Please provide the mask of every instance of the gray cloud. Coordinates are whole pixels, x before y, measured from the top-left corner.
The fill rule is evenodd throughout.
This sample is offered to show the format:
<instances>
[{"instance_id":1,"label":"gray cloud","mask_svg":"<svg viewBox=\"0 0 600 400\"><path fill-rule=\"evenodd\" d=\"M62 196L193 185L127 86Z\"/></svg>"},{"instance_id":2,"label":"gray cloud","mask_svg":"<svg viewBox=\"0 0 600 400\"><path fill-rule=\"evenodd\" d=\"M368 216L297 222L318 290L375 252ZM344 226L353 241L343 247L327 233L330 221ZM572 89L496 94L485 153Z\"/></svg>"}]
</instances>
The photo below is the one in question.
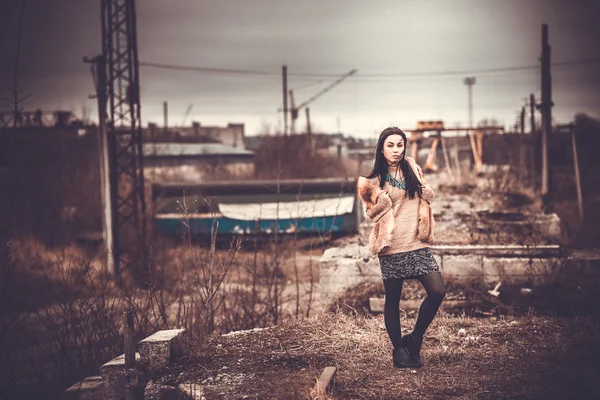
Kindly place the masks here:
<instances>
[{"instance_id":1,"label":"gray cloud","mask_svg":"<svg viewBox=\"0 0 600 400\"><path fill-rule=\"evenodd\" d=\"M273 71L276 75L267 77L239 76L141 68L142 96L142 115L145 120L160 120L162 100L169 100L172 113L183 115L188 104L194 104L193 119L218 123L247 119L251 133L264 118L276 125L276 108L281 104L281 80L277 73L285 62L290 72L339 73L358 67L359 75L341 84L312 105L315 122L326 129L335 130L337 116L343 120L342 127L351 133L371 132L371 126L390 123L411 127L418 119L443 118L449 122L466 121L466 93L461 76L440 76L396 78L361 78L360 74L399 74L457 70L468 71L509 66L536 65L539 53L541 23L549 23L554 61L600 57L598 19L600 15L600 2L584 0L479 1L475 0L431 1L357 1L337 0L304 2L257 0L231 1L138 1L138 47L141 61L235 69ZM100 30L99 1L28 0L23 28L20 79L22 89L32 94L25 107L51 109L86 103L93 109L94 103L86 98L93 89L88 65L81 63L82 56L100 52ZM476 74L478 81L474 89L476 119L495 116L507 124L513 124L515 112L529 93L539 93L539 77L535 71L519 71L514 73ZM600 110L598 63L553 68L556 119L568 120L579 110ZM3 16L0 83L11 85L19 4L16 0L10 0ZM290 87L295 88L298 101L306 99L328 83L299 88L311 82L290 77Z\"/></svg>"}]
</instances>

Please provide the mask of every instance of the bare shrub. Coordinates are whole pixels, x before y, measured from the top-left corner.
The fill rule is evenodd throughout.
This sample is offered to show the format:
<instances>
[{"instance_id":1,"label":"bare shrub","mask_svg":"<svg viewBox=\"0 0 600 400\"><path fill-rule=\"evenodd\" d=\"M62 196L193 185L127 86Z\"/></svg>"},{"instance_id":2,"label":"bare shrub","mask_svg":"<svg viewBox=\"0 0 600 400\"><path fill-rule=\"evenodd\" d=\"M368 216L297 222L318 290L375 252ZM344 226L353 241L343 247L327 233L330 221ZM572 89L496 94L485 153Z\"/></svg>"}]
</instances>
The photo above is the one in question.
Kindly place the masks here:
<instances>
[{"instance_id":1,"label":"bare shrub","mask_svg":"<svg viewBox=\"0 0 600 400\"><path fill-rule=\"evenodd\" d=\"M342 160L332 156L319 153L311 154L306 135L265 137L260 148L255 151L255 174L258 179L316 178L348 176L348 168ZM278 160L286 160L279 164Z\"/></svg>"}]
</instances>

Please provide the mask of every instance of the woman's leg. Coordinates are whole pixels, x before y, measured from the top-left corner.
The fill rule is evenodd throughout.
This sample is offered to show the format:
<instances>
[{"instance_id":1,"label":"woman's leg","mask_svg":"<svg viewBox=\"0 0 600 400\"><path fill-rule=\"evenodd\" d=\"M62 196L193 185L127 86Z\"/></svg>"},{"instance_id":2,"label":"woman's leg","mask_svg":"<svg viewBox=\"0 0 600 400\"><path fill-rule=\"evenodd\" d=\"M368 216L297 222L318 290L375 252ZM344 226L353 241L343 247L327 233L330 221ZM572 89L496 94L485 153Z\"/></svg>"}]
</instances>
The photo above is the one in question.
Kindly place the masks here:
<instances>
[{"instance_id":1,"label":"woman's leg","mask_svg":"<svg viewBox=\"0 0 600 400\"><path fill-rule=\"evenodd\" d=\"M437 272L425 275L418 278L428 294L420 306L418 317L413 332L417 337L424 337L425 332L435 316L443 299L445 296L446 292L441 273Z\"/></svg>"},{"instance_id":2,"label":"woman's leg","mask_svg":"<svg viewBox=\"0 0 600 400\"><path fill-rule=\"evenodd\" d=\"M400 308L399 306L403 283L403 279L397 278L391 278L389 279L384 279L385 297L384 318L386 329L394 348L398 348L403 347L401 338L400 317Z\"/></svg>"}]
</instances>

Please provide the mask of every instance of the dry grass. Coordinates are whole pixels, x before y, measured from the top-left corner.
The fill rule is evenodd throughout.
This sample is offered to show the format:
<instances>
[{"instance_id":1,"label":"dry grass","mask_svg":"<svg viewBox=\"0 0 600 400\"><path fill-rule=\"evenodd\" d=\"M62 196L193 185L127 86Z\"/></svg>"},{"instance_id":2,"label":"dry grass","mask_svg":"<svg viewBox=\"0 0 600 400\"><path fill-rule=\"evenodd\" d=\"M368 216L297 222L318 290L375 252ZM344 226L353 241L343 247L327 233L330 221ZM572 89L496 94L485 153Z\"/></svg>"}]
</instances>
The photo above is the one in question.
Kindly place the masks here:
<instances>
[{"instance_id":1,"label":"dry grass","mask_svg":"<svg viewBox=\"0 0 600 400\"><path fill-rule=\"evenodd\" d=\"M285 399L310 397L310 390L324 368L330 365L338 367L329 399L388 399L409 398L413 399L550 398L592 398L600 395L600 385L595 378L600 370L595 361L600 354L596 339L600 329L600 323L592 317L564 319L531 315L515 318L502 317L485 319L439 315L428 331L422 353L426 365L419 370L398 370L391 367L391 349L383 324L382 316L351 316L343 314L323 313L310 318L287 322L271 329L212 337L204 348L199 349L193 358L181 363L160 379L162 383L172 384L191 381L203 386L208 397L217 399L234 398ZM412 326L415 319L409 318L403 326Z\"/></svg>"},{"instance_id":2,"label":"dry grass","mask_svg":"<svg viewBox=\"0 0 600 400\"><path fill-rule=\"evenodd\" d=\"M118 288L110 276L100 271L100 261L87 258L82 248L72 246L56 249L49 248L30 238L11 242L7 250L0 278L0 391L10 398L18 393L21 397L36 398L41 393L56 394L77 380L96 373L99 366L122 351L121 317L124 310L135 311L135 337L140 339L160 329L186 327L199 342L214 330L219 333L267 325L308 313L314 296L312 283L318 279L316 261L295 255L296 249L309 245L305 255L310 255L312 244L303 241L282 244L279 249L279 272L273 270L275 259L272 247L237 253L237 249L206 249L190 244L171 247L166 244L153 249L154 260L160 268L155 269L150 289L130 287ZM294 279L301 279L301 297L295 295ZM279 289L274 290L275 279ZM257 269L252 268L255 258ZM297 266L298 274L293 276Z\"/></svg>"}]
</instances>

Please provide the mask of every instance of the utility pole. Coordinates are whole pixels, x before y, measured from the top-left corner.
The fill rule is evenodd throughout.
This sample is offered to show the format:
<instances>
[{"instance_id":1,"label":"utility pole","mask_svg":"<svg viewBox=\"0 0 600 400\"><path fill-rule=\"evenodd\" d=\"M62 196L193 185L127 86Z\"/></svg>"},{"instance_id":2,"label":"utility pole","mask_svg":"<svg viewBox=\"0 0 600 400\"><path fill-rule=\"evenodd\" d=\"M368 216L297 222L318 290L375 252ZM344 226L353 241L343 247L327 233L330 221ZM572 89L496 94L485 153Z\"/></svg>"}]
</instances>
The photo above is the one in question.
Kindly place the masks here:
<instances>
[{"instance_id":1,"label":"utility pole","mask_svg":"<svg viewBox=\"0 0 600 400\"><path fill-rule=\"evenodd\" d=\"M298 111L295 106L294 96L293 91L291 88L289 91L289 99L291 108L290 111L291 116L290 127L290 135L295 135L296 131L295 126L295 122L298 116Z\"/></svg>"},{"instance_id":2,"label":"utility pole","mask_svg":"<svg viewBox=\"0 0 600 400\"><path fill-rule=\"evenodd\" d=\"M538 141L539 137L536 132L535 115L535 110L536 106L535 101L535 95L532 93L530 96L529 104L530 108L530 132L531 136L530 159L530 180L532 188L535 194L537 189L537 185L536 181L538 166L537 150L539 147Z\"/></svg>"},{"instance_id":3,"label":"utility pole","mask_svg":"<svg viewBox=\"0 0 600 400\"><path fill-rule=\"evenodd\" d=\"M135 4L134 0L101 0L102 26L102 48L106 66L106 86L101 89L106 91L108 109L106 126L109 149L110 190L112 211L113 253L115 277L117 285L122 285L122 273L127 269L140 286L148 285L149 266L147 258L146 237L146 209L144 183L140 93L139 69Z\"/></svg>"},{"instance_id":4,"label":"utility pole","mask_svg":"<svg viewBox=\"0 0 600 400\"><path fill-rule=\"evenodd\" d=\"M288 107L287 98L288 94L287 83L287 66L283 64L282 69L282 73L283 95L283 104L284 126L284 136L287 136L288 130Z\"/></svg>"},{"instance_id":5,"label":"utility pole","mask_svg":"<svg viewBox=\"0 0 600 400\"><path fill-rule=\"evenodd\" d=\"M521 110L520 117L520 134L524 134L525 132L525 120L526 108L524 105Z\"/></svg>"},{"instance_id":6,"label":"utility pole","mask_svg":"<svg viewBox=\"0 0 600 400\"><path fill-rule=\"evenodd\" d=\"M533 136L536 130L535 121L535 98L534 94L530 94L530 100L529 104L530 108L530 132Z\"/></svg>"},{"instance_id":7,"label":"utility pole","mask_svg":"<svg viewBox=\"0 0 600 400\"><path fill-rule=\"evenodd\" d=\"M469 130L473 127L472 110L472 88L475 84L476 82L476 78L474 77L468 77L464 78L464 83L468 88L468 97L469 119Z\"/></svg>"},{"instance_id":8,"label":"utility pole","mask_svg":"<svg viewBox=\"0 0 600 400\"><path fill-rule=\"evenodd\" d=\"M306 123L306 130L308 143L309 147L309 151L311 156L314 155L315 149L314 140L312 134L312 128L310 118L310 111L309 107L305 107Z\"/></svg>"},{"instance_id":9,"label":"utility pole","mask_svg":"<svg viewBox=\"0 0 600 400\"><path fill-rule=\"evenodd\" d=\"M542 44L541 67L541 103L538 105L542 115L542 176L541 195L545 206L548 206L552 198L551 177L551 167L548 155L549 139L552 129L552 118L551 109L553 105L551 91L551 74L550 70L551 60L551 47L549 43L549 33L547 24L542 24Z\"/></svg>"},{"instance_id":10,"label":"utility pole","mask_svg":"<svg viewBox=\"0 0 600 400\"><path fill-rule=\"evenodd\" d=\"M95 79L96 94L99 118L98 130L99 142L99 158L101 189L102 219L102 227L103 239L106 255L105 266L104 271L110 274L114 274L113 235L113 210L111 198L110 179L110 161L106 121L107 123L107 114L106 109L107 105L106 86L106 64L104 56L98 55L92 59L84 58L84 62L93 64Z\"/></svg>"},{"instance_id":11,"label":"utility pole","mask_svg":"<svg viewBox=\"0 0 600 400\"><path fill-rule=\"evenodd\" d=\"M163 122L164 128L164 136L167 137L168 135L168 103L169 102L165 101L163 103L163 118L164 124Z\"/></svg>"},{"instance_id":12,"label":"utility pole","mask_svg":"<svg viewBox=\"0 0 600 400\"><path fill-rule=\"evenodd\" d=\"M525 133L525 123L526 109L526 105L523 105L520 114L520 128L519 149L519 179L522 183L526 177L526 157L527 153Z\"/></svg>"}]
</instances>

